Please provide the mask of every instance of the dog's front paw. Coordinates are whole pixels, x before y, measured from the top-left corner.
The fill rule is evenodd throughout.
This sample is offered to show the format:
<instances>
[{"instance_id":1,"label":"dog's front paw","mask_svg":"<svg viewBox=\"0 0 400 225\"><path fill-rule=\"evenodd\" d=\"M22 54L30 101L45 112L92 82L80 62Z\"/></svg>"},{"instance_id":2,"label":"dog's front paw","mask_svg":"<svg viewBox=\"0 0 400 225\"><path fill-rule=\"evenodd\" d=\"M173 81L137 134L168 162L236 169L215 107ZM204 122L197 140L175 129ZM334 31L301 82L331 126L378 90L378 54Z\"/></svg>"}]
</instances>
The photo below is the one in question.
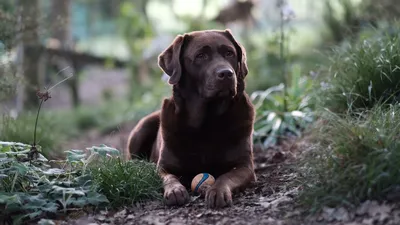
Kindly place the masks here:
<instances>
[{"instance_id":1,"label":"dog's front paw","mask_svg":"<svg viewBox=\"0 0 400 225\"><path fill-rule=\"evenodd\" d=\"M210 208L221 208L227 206L231 206L232 204L232 195L231 191L228 186L213 186L207 190L206 193L205 197L206 203Z\"/></svg>"},{"instance_id":2,"label":"dog's front paw","mask_svg":"<svg viewBox=\"0 0 400 225\"><path fill-rule=\"evenodd\" d=\"M176 185L168 186L169 187L165 188L164 195L164 199L167 205L171 206L176 205L180 206L188 202L190 198L188 192L184 186L180 184L174 184Z\"/></svg>"}]
</instances>

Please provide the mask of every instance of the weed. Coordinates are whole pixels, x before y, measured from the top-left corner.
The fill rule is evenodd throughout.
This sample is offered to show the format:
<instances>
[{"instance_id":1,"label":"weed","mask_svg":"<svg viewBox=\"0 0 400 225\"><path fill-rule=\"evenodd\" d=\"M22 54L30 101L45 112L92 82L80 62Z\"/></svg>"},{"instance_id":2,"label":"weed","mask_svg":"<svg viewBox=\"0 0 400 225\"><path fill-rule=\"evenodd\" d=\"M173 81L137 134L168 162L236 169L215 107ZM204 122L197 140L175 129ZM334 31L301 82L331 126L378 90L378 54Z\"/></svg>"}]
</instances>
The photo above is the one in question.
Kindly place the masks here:
<instances>
[{"instance_id":1,"label":"weed","mask_svg":"<svg viewBox=\"0 0 400 225\"><path fill-rule=\"evenodd\" d=\"M0 131L0 136L2 140L15 141L20 141L18 142L25 141L22 143L32 143L32 137L33 135L32 153L35 153L36 144L38 144L37 134L42 131L44 132L43 128L38 130L38 126L39 116L44 102L51 98L49 91L53 88L70 78L72 75L65 78L47 90L42 93L39 89L36 93L36 95L40 101L39 100L39 105L34 120L34 126L32 127L27 126L26 121L20 122L22 121L17 119L15 120L4 116L0 121L3 125ZM44 144L48 144L47 147L48 148L56 147L54 141L58 136L56 134L56 138L50 137L53 132L46 132L41 135L41 137L45 137L44 140ZM65 135L59 134L59 138ZM29 138L29 132L32 136ZM27 119L33 119L32 117ZM67 66L64 70L68 68ZM50 127L46 127L47 129Z\"/></svg>"},{"instance_id":2,"label":"weed","mask_svg":"<svg viewBox=\"0 0 400 225\"><path fill-rule=\"evenodd\" d=\"M284 28L291 19L295 17L295 14L286 0L281 0L277 2L277 7L280 11L280 18L279 35L276 36L276 41L279 45L279 58L280 74L283 81L280 85L274 86L262 91L256 91L252 93L251 98L257 110L257 116L255 124L254 138L255 142L261 142L263 147L269 147L278 143L281 138L288 135L300 136L301 131L313 120L309 113L311 104L309 95L311 86L311 80L301 75L301 67L294 65L290 68L293 70L288 73L289 66L288 62L289 58L288 41L288 35Z\"/></svg>"},{"instance_id":3,"label":"weed","mask_svg":"<svg viewBox=\"0 0 400 225\"><path fill-rule=\"evenodd\" d=\"M322 82L323 85L318 92L320 105L336 112L342 113L348 111L367 109L373 108L375 104L380 101L388 103L392 103L399 102L400 98L399 90L400 86L400 44L398 36L391 36L387 35L363 40L353 45L349 45L344 48L336 48L331 58L332 66L326 71L327 79Z\"/></svg>"},{"instance_id":4,"label":"weed","mask_svg":"<svg viewBox=\"0 0 400 225\"><path fill-rule=\"evenodd\" d=\"M383 106L385 105L377 105L370 109L356 115L347 114L342 117L330 112L323 114L324 123L316 128L316 136L317 143L302 163L301 171L304 190L301 196L302 201L314 210L318 210L325 205L329 206L344 205L352 207L367 199L375 199L379 200L387 198L397 191L400 184L400 167L398 163L400 159L400 105Z\"/></svg>"},{"instance_id":5,"label":"weed","mask_svg":"<svg viewBox=\"0 0 400 225\"><path fill-rule=\"evenodd\" d=\"M34 131L34 127L26 124L34 124L35 116L31 115L32 116L21 116L16 119L11 118L4 116L0 120L1 127L0 128L0 140L6 140L12 142L31 143ZM58 129L54 129L53 128L53 132L46 132L47 129L51 129L54 127L56 128L56 124L49 118L45 117L38 126L36 131L38 142L41 146L46 146L41 150L43 150L43 154L47 156L51 155L55 156L50 152L55 148L57 143L60 142L63 136L58 134Z\"/></svg>"}]
</instances>

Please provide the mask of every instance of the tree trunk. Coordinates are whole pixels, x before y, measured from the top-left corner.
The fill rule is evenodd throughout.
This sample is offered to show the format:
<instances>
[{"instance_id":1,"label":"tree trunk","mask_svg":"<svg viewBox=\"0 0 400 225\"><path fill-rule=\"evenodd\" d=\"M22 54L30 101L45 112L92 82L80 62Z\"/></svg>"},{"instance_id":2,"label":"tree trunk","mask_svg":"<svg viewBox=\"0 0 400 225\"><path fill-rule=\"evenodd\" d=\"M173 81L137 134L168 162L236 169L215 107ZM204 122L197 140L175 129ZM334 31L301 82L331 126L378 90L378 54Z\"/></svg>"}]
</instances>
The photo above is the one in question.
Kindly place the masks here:
<instances>
[{"instance_id":1,"label":"tree trunk","mask_svg":"<svg viewBox=\"0 0 400 225\"><path fill-rule=\"evenodd\" d=\"M39 100L36 95L36 91L40 88L39 86L38 73L38 64L39 58L35 52L31 52L26 46L35 45L39 45L38 26L38 21L37 21L39 13L38 0L21 0L17 3L19 3L21 15L21 24L23 32L21 35L22 49L22 72L24 80L24 86L23 107L28 109L34 107L35 107L39 104Z\"/></svg>"},{"instance_id":2,"label":"tree trunk","mask_svg":"<svg viewBox=\"0 0 400 225\"><path fill-rule=\"evenodd\" d=\"M51 19L55 22L52 26L51 33L52 38L57 39L60 43L60 48L70 50L74 48L74 40L73 42L70 29L71 9L71 0L53 1L51 7ZM79 86L79 81L78 77L76 73L77 69L72 59L60 57L55 61L58 61L57 66L60 71L62 70L64 75L63 80L66 76L70 76L70 72L72 71L73 75L68 81L67 83L70 89L71 97L73 106L76 107L80 104L78 88ZM66 66L71 67L67 70L64 70Z\"/></svg>"},{"instance_id":3,"label":"tree trunk","mask_svg":"<svg viewBox=\"0 0 400 225\"><path fill-rule=\"evenodd\" d=\"M51 33L52 37L60 41L62 45L63 46L67 46L71 44L72 43L72 39L70 29L70 12L71 0L59 0L57 1L52 1L51 8L51 18L54 23L52 24L52 28Z\"/></svg>"}]
</instances>

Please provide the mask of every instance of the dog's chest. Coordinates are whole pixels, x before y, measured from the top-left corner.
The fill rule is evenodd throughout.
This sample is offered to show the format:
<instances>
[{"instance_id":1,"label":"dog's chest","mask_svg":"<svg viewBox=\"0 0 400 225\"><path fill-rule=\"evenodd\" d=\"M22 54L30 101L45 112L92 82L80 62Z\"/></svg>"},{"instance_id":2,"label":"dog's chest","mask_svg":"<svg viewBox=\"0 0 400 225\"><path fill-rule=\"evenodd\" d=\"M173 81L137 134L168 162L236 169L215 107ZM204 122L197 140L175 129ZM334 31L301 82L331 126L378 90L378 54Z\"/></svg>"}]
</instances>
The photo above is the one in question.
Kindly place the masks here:
<instances>
[{"instance_id":1,"label":"dog's chest","mask_svg":"<svg viewBox=\"0 0 400 225\"><path fill-rule=\"evenodd\" d=\"M165 121L162 122L163 126L162 135L164 146L163 154L161 162L162 166L169 172L182 177L186 176L191 177L199 173L207 172L217 176L227 172L238 165L244 158L246 149L242 147L248 136L248 132L246 128L246 121L249 119L245 116L239 116L234 113L228 113L223 116L217 117L206 117L200 128L192 128L186 123L184 118L176 118L173 121L165 116Z\"/></svg>"},{"instance_id":2,"label":"dog's chest","mask_svg":"<svg viewBox=\"0 0 400 225\"><path fill-rule=\"evenodd\" d=\"M223 150L216 152L212 153L208 151L197 151L199 152L189 150L186 152L180 152L178 156L179 159L180 175L186 175L193 176L199 173L205 172L210 173L217 177L222 174L227 172L235 166L234 162L237 160L231 160L231 157L227 156L227 151Z\"/></svg>"},{"instance_id":3,"label":"dog's chest","mask_svg":"<svg viewBox=\"0 0 400 225\"><path fill-rule=\"evenodd\" d=\"M194 174L203 172L216 173L216 174L225 172L235 165L236 159L237 144L238 140L234 138L234 136L229 135L230 130L217 129L215 130L205 130L201 133L191 132L183 132L178 135L179 139L175 139L174 144L169 146L168 145L169 151L175 155L179 162L181 169L189 174Z\"/></svg>"}]
</instances>

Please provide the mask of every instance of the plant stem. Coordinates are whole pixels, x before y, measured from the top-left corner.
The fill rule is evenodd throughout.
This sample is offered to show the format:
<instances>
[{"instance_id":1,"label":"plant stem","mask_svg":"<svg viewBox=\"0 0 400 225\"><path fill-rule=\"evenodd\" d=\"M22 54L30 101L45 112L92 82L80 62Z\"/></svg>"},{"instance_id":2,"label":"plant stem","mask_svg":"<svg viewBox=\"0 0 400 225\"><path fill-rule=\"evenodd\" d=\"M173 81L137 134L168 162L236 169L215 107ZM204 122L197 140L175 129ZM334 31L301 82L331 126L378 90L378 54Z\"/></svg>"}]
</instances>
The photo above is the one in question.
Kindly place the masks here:
<instances>
[{"instance_id":1,"label":"plant stem","mask_svg":"<svg viewBox=\"0 0 400 225\"><path fill-rule=\"evenodd\" d=\"M281 9L280 18L280 55L281 63L282 69L281 67L282 76L284 81L283 96L283 112L286 112L288 107L287 106L287 86L286 71L286 67L284 55L284 44L285 40L284 25L284 16L282 11Z\"/></svg>"},{"instance_id":2,"label":"plant stem","mask_svg":"<svg viewBox=\"0 0 400 225\"><path fill-rule=\"evenodd\" d=\"M9 192L13 192L15 187L16 182L19 175L18 170L17 173L16 171L12 182L11 191Z\"/></svg>"},{"instance_id":3,"label":"plant stem","mask_svg":"<svg viewBox=\"0 0 400 225\"><path fill-rule=\"evenodd\" d=\"M34 129L34 135L33 142L33 146L36 146L36 133L38 121L39 116L42 104L44 101L42 98L41 101L40 101L36 117Z\"/></svg>"}]
</instances>

